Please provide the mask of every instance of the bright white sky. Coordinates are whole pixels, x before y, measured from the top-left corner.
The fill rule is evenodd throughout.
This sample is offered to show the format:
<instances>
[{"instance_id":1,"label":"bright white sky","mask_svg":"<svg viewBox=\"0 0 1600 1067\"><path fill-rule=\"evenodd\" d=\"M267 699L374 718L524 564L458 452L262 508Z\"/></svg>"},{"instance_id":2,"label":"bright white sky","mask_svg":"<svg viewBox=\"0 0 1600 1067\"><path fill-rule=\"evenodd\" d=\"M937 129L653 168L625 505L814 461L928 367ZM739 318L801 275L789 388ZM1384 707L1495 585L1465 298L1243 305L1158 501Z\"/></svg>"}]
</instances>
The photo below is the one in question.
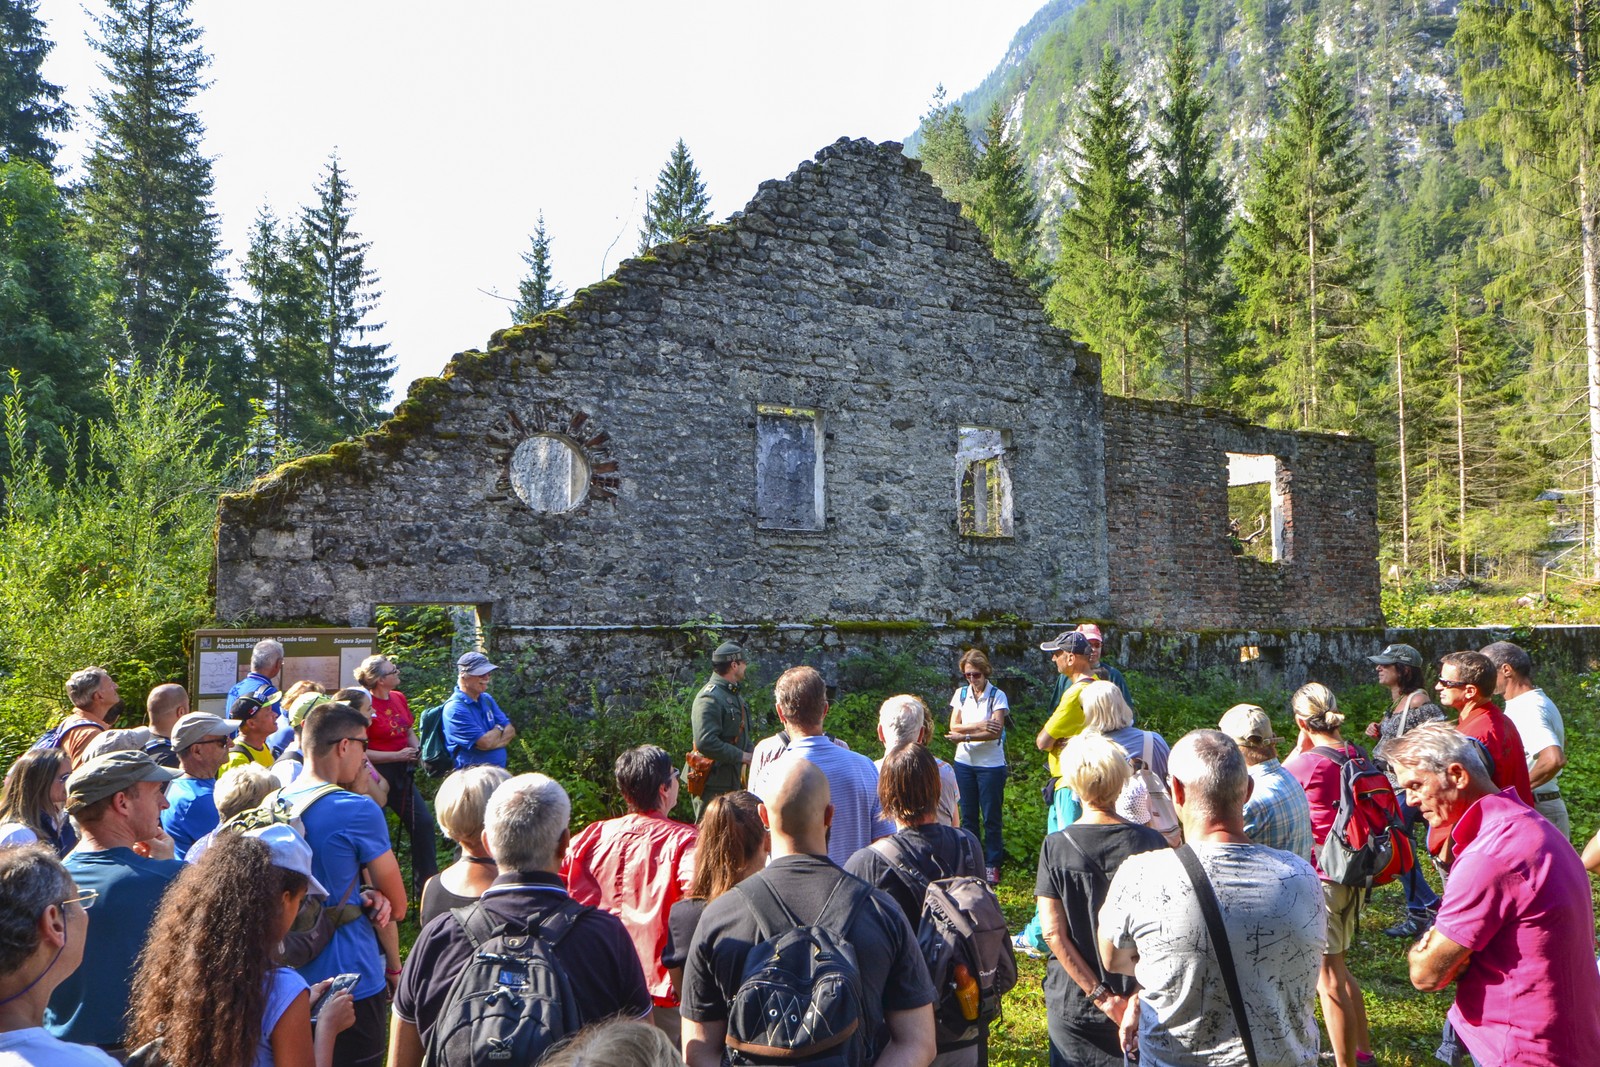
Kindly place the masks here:
<instances>
[{"instance_id":1,"label":"bright white sky","mask_svg":"<svg viewBox=\"0 0 1600 1067\"><path fill-rule=\"evenodd\" d=\"M231 270L247 245L248 226L263 202L287 217L309 199L329 153L336 148L358 198L355 217L384 290L377 316L397 361L396 400L414 377L436 374L455 351L484 345L492 331L510 323L509 304L482 291L513 295L538 212L544 212L557 282L571 291L606 276L635 251L645 199L676 138L684 138L707 185L716 219L743 208L761 181L782 176L840 136L900 141L915 128L939 82L955 97L978 84L1043 0L816 0L785 4L748 0L630 1L557 5L539 0L465 0L449 5L403 0L196 0L191 10L212 60L211 87L198 98ZM39 12L56 47L44 71L77 109L78 129L66 137L60 162L76 166L89 141L91 95L103 81L85 37L103 0L43 0Z\"/></svg>"}]
</instances>

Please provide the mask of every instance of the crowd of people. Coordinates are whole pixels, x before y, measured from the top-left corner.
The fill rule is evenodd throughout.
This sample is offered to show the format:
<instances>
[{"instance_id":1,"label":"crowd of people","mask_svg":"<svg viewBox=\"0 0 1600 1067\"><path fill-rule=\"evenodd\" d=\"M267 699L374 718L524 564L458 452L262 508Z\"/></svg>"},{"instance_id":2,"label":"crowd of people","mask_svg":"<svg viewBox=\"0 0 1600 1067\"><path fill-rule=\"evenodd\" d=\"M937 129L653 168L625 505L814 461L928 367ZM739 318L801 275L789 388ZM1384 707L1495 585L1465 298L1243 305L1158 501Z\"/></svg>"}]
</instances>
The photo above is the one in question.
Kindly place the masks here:
<instances>
[{"instance_id":1,"label":"crowd of people","mask_svg":"<svg viewBox=\"0 0 1600 1067\"><path fill-rule=\"evenodd\" d=\"M516 728L489 692L498 666L480 651L464 655L436 728L454 766L428 804L415 778L427 731L399 689L399 665L374 655L335 693L303 680L280 692L283 647L263 640L220 716L193 710L181 685L152 689L145 726L117 729L122 700L105 669L80 669L65 684L72 711L11 765L0 793L0 1067L128 1063L158 1067L454 1067L468 1064L715 1065L787 1063L974 1066L987 1062L990 1027L1016 977L1015 952L1042 958L1051 1065L1375 1063L1362 992L1348 962L1373 883L1402 882L1407 915L1383 933L1410 941L1407 978L1420 990L1456 989L1437 1055L1444 1063L1546 1065L1588 1063L1600 1045L1600 987L1589 871L1600 872L1600 834L1579 855L1559 786L1566 731L1525 650L1507 641L1442 657L1430 701L1421 654L1400 643L1369 657L1394 706L1356 741L1333 690L1313 681L1295 691L1278 732L1268 710L1242 703L1173 742L1139 725L1125 679L1102 658L1102 633L1087 623L1042 644L1060 678L1035 746L1048 765L1045 835L1032 877L1035 917L1011 929L993 896L1004 866L1009 702L981 649L964 652L942 727L918 696L895 695L879 709L877 761L828 733L828 686L811 666L784 670L772 691L780 731L757 740L742 687L748 659L737 643L720 644L690 711L693 749L684 762L649 742L622 752L613 773L626 814L576 828L563 784L506 766ZM1372 811L1393 816L1375 845L1352 837L1351 825ZM412 841L411 884L395 854L385 807ZM1383 875L1351 880L1352 851L1386 860ZM416 905L422 930L403 960L397 924ZM458 857L438 869L434 821ZM939 733L955 746L952 766L927 747ZM695 823L671 818L687 790Z\"/></svg>"}]
</instances>

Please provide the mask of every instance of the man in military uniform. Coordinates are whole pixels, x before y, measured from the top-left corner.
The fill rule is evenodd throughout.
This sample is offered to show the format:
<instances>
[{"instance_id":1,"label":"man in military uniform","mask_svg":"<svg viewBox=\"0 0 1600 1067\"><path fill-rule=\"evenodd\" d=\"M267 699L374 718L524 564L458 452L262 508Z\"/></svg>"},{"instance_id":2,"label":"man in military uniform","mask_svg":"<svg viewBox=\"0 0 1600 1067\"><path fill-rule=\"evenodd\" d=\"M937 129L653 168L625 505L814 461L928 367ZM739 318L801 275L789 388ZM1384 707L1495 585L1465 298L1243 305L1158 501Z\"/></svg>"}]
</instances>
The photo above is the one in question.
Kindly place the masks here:
<instances>
[{"instance_id":1,"label":"man in military uniform","mask_svg":"<svg viewBox=\"0 0 1600 1067\"><path fill-rule=\"evenodd\" d=\"M692 727L695 750L715 761L708 773L704 790L693 802L695 818L700 819L706 807L715 797L741 788L741 772L750 762L753 743L750 733L748 704L738 692L747 670L746 655L740 646L730 641L721 643L712 653L713 674L696 697L692 710Z\"/></svg>"}]
</instances>

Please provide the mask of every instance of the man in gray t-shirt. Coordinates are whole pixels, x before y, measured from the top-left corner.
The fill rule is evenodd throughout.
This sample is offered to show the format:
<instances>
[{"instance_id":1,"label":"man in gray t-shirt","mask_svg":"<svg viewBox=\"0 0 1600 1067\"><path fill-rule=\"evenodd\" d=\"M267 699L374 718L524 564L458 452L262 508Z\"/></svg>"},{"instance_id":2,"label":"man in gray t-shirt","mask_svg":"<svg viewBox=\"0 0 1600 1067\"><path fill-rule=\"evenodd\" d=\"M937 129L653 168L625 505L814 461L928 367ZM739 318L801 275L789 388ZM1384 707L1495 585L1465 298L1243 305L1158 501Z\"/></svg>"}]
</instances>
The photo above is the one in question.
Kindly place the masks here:
<instances>
[{"instance_id":1,"label":"man in gray t-shirt","mask_svg":"<svg viewBox=\"0 0 1600 1067\"><path fill-rule=\"evenodd\" d=\"M1173 747L1168 763L1174 798L1186 836L1214 888L1231 947L1258 1063L1307 1066L1318 1061L1319 1039L1312 1008L1325 936L1326 911L1318 876L1305 858L1250 842L1243 830L1243 806L1249 782L1245 761L1234 741L1216 730L1190 732ZM1194 886L1175 851L1165 849L1129 857L1115 873L1099 917L1099 949L1106 969L1135 977L1139 995L1123 1020L1124 1048L1139 1047L1144 1061L1170 1067L1245 1065L1244 1048Z\"/></svg>"}]
</instances>

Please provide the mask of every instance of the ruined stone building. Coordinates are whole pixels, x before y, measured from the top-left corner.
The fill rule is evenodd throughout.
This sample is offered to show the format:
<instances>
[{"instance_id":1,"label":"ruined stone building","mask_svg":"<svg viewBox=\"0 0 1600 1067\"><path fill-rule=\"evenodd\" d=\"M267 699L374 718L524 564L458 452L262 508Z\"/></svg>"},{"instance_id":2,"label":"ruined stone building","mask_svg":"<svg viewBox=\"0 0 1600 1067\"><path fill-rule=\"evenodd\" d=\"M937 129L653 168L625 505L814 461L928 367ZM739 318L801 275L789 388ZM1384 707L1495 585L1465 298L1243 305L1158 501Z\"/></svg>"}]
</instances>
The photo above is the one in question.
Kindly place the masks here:
<instances>
[{"instance_id":1,"label":"ruined stone building","mask_svg":"<svg viewBox=\"0 0 1600 1067\"><path fill-rule=\"evenodd\" d=\"M1047 321L1039 302L897 145L841 140L782 180L765 182L741 214L634 260L557 311L493 336L487 350L458 353L439 377L419 380L382 429L276 471L220 505L215 581L218 618L366 625L378 604L477 604L502 651L535 643L553 653L628 647L691 622L718 623L754 641L817 629L1000 618L1037 624L1092 617L1125 629L1284 628L1379 625L1374 449L1357 438L1267 430L1203 408L1104 396L1098 358ZM1233 483L1265 483L1260 558L1235 553L1227 535L1230 469Z\"/></svg>"}]
</instances>

